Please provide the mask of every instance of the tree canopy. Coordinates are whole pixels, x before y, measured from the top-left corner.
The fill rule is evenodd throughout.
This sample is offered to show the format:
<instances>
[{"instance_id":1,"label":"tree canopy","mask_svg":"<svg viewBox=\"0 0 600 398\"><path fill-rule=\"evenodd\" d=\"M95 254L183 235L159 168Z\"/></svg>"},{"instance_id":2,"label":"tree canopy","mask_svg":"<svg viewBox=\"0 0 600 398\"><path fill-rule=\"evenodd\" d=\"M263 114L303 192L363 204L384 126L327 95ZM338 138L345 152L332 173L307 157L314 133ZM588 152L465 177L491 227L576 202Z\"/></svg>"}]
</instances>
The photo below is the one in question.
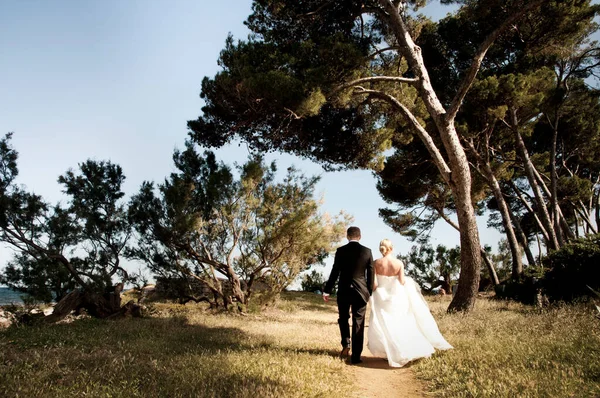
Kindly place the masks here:
<instances>
[{"instance_id":1,"label":"tree canopy","mask_svg":"<svg viewBox=\"0 0 600 398\"><path fill-rule=\"evenodd\" d=\"M450 310L467 310L472 308L476 294L482 249L479 242L474 209L483 197L484 181L473 177L465 149L465 104L478 77L532 71L542 64L541 59L556 59L556 54L574 42L570 37L580 32L596 13L596 8L583 0L557 1L488 0L472 1L444 1L461 6L456 13L437 23L407 14L407 6L417 9L426 2L377 0L331 2L324 0L293 1L253 1L253 12L245 23L252 32L246 41L228 40L218 60L222 70L211 78L203 78L201 95L205 103L200 118L188 122L191 138L202 145L218 147L239 138L258 150L284 150L321 162L327 167L370 168L403 182L395 185L383 180L380 185L384 192L407 203L441 204L455 211L461 238L461 282ZM386 169L423 164L423 180L402 179L403 171ZM406 219L384 211L387 221L403 223ZM410 148L423 155L414 155Z\"/></svg>"}]
</instances>

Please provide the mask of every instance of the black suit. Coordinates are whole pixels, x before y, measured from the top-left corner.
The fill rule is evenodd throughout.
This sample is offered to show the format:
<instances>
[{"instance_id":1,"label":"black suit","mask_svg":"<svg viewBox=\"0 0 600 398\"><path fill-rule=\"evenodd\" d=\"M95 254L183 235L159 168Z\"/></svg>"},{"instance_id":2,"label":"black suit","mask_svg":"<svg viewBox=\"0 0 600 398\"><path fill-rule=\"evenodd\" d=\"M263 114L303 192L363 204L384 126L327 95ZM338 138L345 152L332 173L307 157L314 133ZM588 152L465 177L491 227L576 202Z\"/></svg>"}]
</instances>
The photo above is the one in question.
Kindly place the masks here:
<instances>
[{"instance_id":1,"label":"black suit","mask_svg":"<svg viewBox=\"0 0 600 398\"><path fill-rule=\"evenodd\" d=\"M371 250L355 241L351 242L337 249L332 270L324 289L324 293L330 293L339 277L337 296L339 316L338 322L342 339L341 343L343 347L349 347L352 341L352 361L358 361L362 352L364 339L364 328L366 307L373 288L374 275L372 254ZM352 339L350 339L349 321L350 315L352 309Z\"/></svg>"}]
</instances>

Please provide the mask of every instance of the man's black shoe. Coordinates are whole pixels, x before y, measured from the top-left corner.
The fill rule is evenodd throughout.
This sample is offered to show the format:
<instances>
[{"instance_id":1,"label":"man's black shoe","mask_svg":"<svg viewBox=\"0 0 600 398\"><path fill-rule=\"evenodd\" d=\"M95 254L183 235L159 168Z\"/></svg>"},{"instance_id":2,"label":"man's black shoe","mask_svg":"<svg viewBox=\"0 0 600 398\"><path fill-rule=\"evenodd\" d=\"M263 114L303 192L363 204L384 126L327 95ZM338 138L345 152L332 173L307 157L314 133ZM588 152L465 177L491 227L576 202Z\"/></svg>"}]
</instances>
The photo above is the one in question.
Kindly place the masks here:
<instances>
[{"instance_id":1,"label":"man's black shoe","mask_svg":"<svg viewBox=\"0 0 600 398\"><path fill-rule=\"evenodd\" d=\"M351 362L352 365L355 365L363 363L364 362L360 359L352 359Z\"/></svg>"}]
</instances>

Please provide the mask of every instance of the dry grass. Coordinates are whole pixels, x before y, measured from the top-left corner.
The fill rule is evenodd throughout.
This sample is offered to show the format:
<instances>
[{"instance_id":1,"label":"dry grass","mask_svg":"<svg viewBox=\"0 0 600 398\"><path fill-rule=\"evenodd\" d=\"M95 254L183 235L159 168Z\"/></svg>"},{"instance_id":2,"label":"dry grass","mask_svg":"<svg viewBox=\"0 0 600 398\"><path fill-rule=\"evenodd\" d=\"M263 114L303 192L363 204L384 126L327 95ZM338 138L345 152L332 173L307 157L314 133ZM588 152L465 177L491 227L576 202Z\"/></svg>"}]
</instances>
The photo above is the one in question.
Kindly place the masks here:
<instances>
[{"instance_id":1,"label":"dry grass","mask_svg":"<svg viewBox=\"0 0 600 398\"><path fill-rule=\"evenodd\" d=\"M76 321L70 324L41 327L13 328L0 332L0 395L10 397L91 396L96 397L262 397L349 396L354 382L344 365L336 358L339 342L335 302L324 304L316 294L288 293L274 306L260 313L243 316L207 313L204 305L156 303L152 317L109 322L90 319ZM475 312L465 315L446 315L447 299L431 298L431 307L442 332L456 349L413 363L409 368L427 384L432 396L450 397L600 397L600 323L586 306L567 306L541 311L513 303L479 300Z\"/></svg>"},{"instance_id":2,"label":"dry grass","mask_svg":"<svg viewBox=\"0 0 600 398\"><path fill-rule=\"evenodd\" d=\"M241 316L208 314L203 305L156 304L155 316L144 319L130 319L111 322L88 319L64 325L10 329L0 333L0 384L4 396L28 396L52 397L59 396L126 397L284 397L348 395L348 373L341 370L345 365L336 359L338 340L334 306L320 304L313 295L291 295L275 308L258 315Z\"/></svg>"},{"instance_id":3,"label":"dry grass","mask_svg":"<svg viewBox=\"0 0 600 398\"><path fill-rule=\"evenodd\" d=\"M465 315L447 315L445 311L449 301L439 298L430 299L430 305L441 331L455 349L417 363L411 368L429 385L434 396L455 397L600 397L600 321L594 318L592 310L584 305L559 307L546 310L541 310L510 302L495 301L484 299L478 300L475 311Z\"/></svg>"}]
</instances>

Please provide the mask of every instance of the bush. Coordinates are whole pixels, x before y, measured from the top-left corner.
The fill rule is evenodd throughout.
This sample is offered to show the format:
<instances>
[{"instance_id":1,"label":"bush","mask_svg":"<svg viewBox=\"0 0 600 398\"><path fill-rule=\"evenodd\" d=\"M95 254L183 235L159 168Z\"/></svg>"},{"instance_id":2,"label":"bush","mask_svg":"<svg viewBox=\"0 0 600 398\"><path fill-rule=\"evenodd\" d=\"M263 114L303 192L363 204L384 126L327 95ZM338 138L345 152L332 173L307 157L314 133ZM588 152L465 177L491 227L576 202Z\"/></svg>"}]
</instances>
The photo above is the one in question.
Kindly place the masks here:
<instances>
[{"instance_id":1,"label":"bush","mask_svg":"<svg viewBox=\"0 0 600 398\"><path fill-rule=\"evenodd\" d=\"M548 255L543 261L544 265L549 269L542 280L543 289L550 301L560 301L571 302L578 299L588 297L593 293L585 286L587 285L596 290L600 290L600 235L594 235L571 242L559 250Z\"/></svg>"},{"instance_id":2,"label":"bush","mask_svg":"<svg viewBox=\"0 0 600 398\"><path fill-rule=\"evenodd\" d=\"M325 280L322 274L316 270L312 270L310 274L305 274L302 279L301 283L301 287L302 291L309 292L322 292L325 284ZM335 286L332 294L335 294Z\"/></svg>"},{"instance_id":3,"label":"bush","mask_svg":"<svg viewBox=\"0 0 600 398\"><path fill-rule=\"evenodd\" d=\"M509 279L503 282L495 288L496 297L500 299L509 299L517 301L521 303L531 305L538 304L538 296L542 290L542 279L544 274L542 270L538 268L530 268L525 270L524 275L517 281Z\"/></svg>"}]
</instances>

